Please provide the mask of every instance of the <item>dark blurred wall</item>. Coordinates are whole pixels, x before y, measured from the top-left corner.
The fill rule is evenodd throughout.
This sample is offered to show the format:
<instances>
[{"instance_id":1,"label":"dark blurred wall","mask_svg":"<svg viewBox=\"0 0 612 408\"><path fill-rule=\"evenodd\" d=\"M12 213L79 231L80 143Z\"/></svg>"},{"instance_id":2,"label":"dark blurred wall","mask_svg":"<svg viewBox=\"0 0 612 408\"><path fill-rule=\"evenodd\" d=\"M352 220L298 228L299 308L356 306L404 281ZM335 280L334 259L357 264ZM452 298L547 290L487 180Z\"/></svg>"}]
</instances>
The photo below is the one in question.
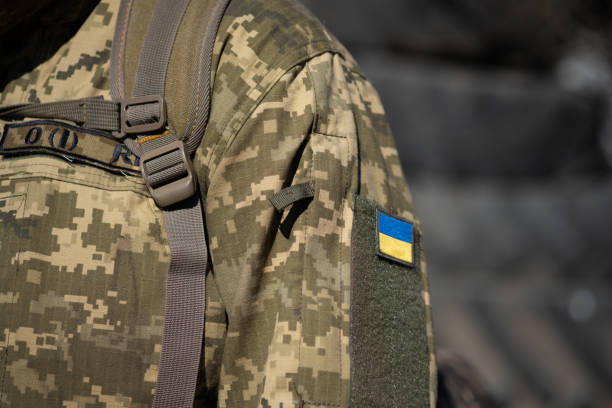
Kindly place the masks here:
<instances>
[{"instance_id":1,"label":"dark blurred wall","mask_svg":"<svg viewBox=\"0 0 612 408\"><path fill-rule=\"evenodd\" d=\"M479 370L490 391L506 407L612 407L612 233L612 119L610 99L612 92L612 2L595 0L522 0L507 2L488 0L333 0L304 0L305 4L346 44L381 94L425 232L438 347L462 356Z\"/></svg>"}]
</instances>

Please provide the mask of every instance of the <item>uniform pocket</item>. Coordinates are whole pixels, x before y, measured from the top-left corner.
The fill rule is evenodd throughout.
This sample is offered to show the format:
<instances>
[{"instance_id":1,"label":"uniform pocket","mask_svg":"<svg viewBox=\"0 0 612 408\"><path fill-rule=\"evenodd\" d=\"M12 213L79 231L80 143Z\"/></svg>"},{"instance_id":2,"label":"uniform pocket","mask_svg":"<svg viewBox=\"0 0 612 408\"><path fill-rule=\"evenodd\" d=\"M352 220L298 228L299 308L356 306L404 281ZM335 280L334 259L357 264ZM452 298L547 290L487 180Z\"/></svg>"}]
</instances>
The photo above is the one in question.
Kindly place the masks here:
<instances>
[{"instance_id":1,"label":"uniform pocket","mask_svg":"<svg viewBox=\"0 0 612 408\"><path fill-rule=\"evenodd\" d=\"M350 330L351 382L351 408L390 407L429 407L430 352L428 345L426 308L424 297L424 287L420 268L422 257L421 236L417 226L380 208L373 202L356 195L352 236Z\"/></svg>"},{"instance_id":2,"label":"uniform pocket","mask_svg":"<svg viewBox=\"0 0 612 408\"><path fill-rule=\"evenodd\" d=\"M65 406L106 403L115 406L150 406L155 385L163 324L163 297L168 258L164 230L151 199L138 178L118 176L88 165L77 165L49 156L31 155L0 160L0 198L0 252L0 329L4 360L0 370L1 400L12 406Z\"/></svg>"}]
</instances>

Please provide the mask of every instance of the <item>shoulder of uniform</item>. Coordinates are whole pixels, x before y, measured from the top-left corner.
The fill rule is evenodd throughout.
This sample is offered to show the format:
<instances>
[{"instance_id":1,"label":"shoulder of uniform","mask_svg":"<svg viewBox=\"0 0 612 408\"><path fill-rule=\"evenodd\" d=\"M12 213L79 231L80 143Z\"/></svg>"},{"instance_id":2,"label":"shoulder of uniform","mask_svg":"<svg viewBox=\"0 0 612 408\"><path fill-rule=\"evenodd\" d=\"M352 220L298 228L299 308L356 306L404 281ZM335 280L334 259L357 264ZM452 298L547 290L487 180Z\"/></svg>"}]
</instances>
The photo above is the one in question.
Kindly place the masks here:
<instances>
[{"instance_id":1,"label":"shoulder of uniform","mask_svg":"<svg viewBox=\"0 0 612 408\"><path fill-rule=\"evenodd\" d=\"M215 143L215 148L210 150L209 168L213 170L242 127L274 86L286 75L291 77L320 55L334 55L346 62L354 61L344 48L298 0L232 0L225 13L218 31L213 52L211 79L212 87L211 110L207 132L206 143ZM309 68L308 74L300 78L301 84L291 89L303 89L314 94L317 75L311 76Z\"/></svg>"},{"instance_id":2,"label":"shoulder of uniform","mask_svg":"<svg viewBox=\"0 0 612 408\"><path fill-rule=\"evenodd\" d=\"M339 53L349 57L345 49L305 7L297 0L232 0L226 12L219 31L216 50L220 59L227 57L238 67L248 70L256 70L260 74L265 70L287 70L308 59L325 52Z\"/></svg>"}]
</instances>

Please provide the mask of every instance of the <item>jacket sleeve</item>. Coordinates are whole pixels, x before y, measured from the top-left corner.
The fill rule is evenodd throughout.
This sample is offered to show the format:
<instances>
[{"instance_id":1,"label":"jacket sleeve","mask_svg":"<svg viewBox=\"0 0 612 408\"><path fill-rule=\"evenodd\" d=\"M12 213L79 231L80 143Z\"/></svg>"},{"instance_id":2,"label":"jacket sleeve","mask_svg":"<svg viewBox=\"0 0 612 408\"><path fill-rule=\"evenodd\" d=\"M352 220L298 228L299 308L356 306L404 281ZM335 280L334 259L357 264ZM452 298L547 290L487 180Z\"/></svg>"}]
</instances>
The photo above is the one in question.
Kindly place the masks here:
<instances>
[{"instance_id":1,"label":"jacket sleeve","mask_svg":"<svg viewBox=\"0 0 612 408\"><path fill-rule=\"evenodd\" d=\"M388 368L370 359L364 363L351 349L355 343L350 333L360 331L353 325L355 274L352 263L360 201L392 212L418 226L397 155L380 102L372 87L351 63L334 53L323 53L287 71L265 96L227 145L220 161L209 173L206 207L206 224L212 263L208 318L216 325L214 330L207 328L206 368L207 388L218 388L219 403L223 406L268 407L337 407L366 406L369 401L351 396L354 392L366 396L370 390L353 388L358 381L355 366L376 372ZM423 335L417 351L423 371L412 370L427 403L414 406L430 406L433 402L433 357L427 287L423 260L412 272L420 317L414 323ZM279 191L305 183L313 186L314 196L297 199L280 212L269 199Z\"/></svg>"}]
</instances>

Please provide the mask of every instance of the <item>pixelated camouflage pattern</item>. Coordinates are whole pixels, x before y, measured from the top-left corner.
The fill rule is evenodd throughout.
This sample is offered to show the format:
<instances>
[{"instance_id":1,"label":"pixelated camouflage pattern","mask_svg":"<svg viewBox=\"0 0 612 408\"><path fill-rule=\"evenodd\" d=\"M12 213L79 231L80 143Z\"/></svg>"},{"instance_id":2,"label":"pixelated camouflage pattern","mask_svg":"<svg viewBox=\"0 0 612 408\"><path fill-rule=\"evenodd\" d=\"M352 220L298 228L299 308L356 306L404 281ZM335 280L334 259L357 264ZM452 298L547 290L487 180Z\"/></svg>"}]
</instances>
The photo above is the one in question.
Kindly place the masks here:
<instances>
[{"instance_id":1,"label":"pixelated camouflage pattern","mask_svg":"<svg viewBox=\"0 0 612 408\"><path fill-rule=\"evenodd\" d=\"M206 333L195 406L216 401L219 407L303 408L348 407L350 384L350 248L355 193L418 224L380 101L347 52L296 0L232 0L222 22L213 57L213 92L210 123L193 161L204 191L208 191L205 208L212 269L208 278ZM7 406L146 406L152 402L163 322L163 294L168 257L165 234L159 213L138 179L108 174L103 170L40 155L1 160L0 215L11 222L0 224L1 244L0 328L7 328L0 339L4 355L0 401ZM9 85L1 97L2 104L55 100L108 94L108 55L118 0L101 2L79 33L47 63ZM267 199L286 186L314 181L315 197L295 204L280 214ZM427 316L431 371L430 406L435 406L435 369L430 315ZM423 275L423 303L430 308L424 262L415 269ZM169 118L177 110L169 100Z\"/></svg>"},{"instance_id":2,"label":"pixelated camouflage pattern","mask_svg":"<svg viewBox=\"0 0 612 408\"><path fill-rule=\"evenodd\" d=\"M418 223L380 100L349 54L297 3L282 1L232 1L220 31L226 34L218 41L211 121L195 162L208 188L206 215L215 278L227 312L228 326L218 392L220 407L343 407L348 405L349 381L350 253L353 195L358 193L394 213ZM314 180L316 195L303 213L298 209L287 210L282 216L275 212L267 198L284 187ZM435 405L435 364L427 282L424 261L416 268L423 276L423 302L426 306L430 373L430 407Z\"/></svg>"},{"instance_id":3,"label":"pixelated camouflage pattern","mask_svg":"<svg viewBox=\"0 0 612 408\"><path fill-rule=\"evenodd\" d=\"M110 96L108 89L108 73L112 40L119 0L104 0L97 6L76 35L56 52L53 57L32 71L9 83L0 96L0 104L5 105L21 103L48 102L70 99L78 97Z\"/></svg>"},{"instance_id":4,"label":"pixelated camouflage pattern","mask_svg":"<svg viewBox=\"0 0 612 408\"><path fill-rule=\"evenodd\" d=\"M150 407L156 382L163 324L163 297L168 261L168 249L160 213L139 177L112 174L101 169L50 156L35 155L0 159L0 407ZM109 0L100 3L77 34L47 62L8 85L0 97L1 103L43 102L101 95L109 99L108 74L111 42L119 0Z\"/></svg>"},{"instance_id":5,"label":"pixelated camouflage pattern","mask_svg":"<svg viewBox=\"0 0 612 408\"><path fill-rule=\"evenodd\" d=\"M163 294L168 261L167 243L162 235L161 215L139 179L112 175L95 168L72 167L59 159L39 155L34 161L27 157L0 160L0 329L0 345L3 359L0 381L2 406L17 407L46 406L83 407L96 406L148 406L155 386L163 322L163 303L157 298Z\"/></svg>"}]
</instances>

